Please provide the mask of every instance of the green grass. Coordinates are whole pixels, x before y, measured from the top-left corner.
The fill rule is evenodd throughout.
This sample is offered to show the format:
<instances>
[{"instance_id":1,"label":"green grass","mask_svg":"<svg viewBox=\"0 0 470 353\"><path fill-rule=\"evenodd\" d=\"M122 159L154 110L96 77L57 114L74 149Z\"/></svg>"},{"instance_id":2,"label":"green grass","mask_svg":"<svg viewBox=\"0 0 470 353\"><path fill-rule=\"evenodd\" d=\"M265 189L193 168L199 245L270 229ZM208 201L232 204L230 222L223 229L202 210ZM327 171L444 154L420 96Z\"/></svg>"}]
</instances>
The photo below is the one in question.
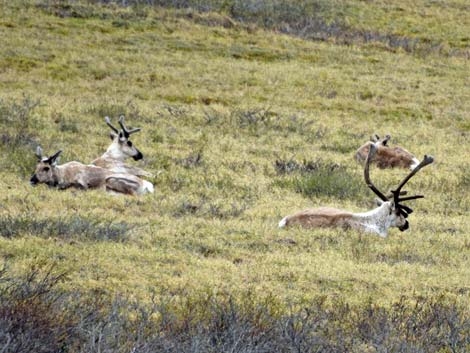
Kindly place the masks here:
<instances>
[{"instance_id":1,"label":"green grass","mask_svg":"<svg viewBox=\"0 0 470 353\"><path fill-rule=\"evenodd\" d=\"M0 176L0 215L2 220L25 220L12 236L0 236L0 254L16 273L23 273L36 261L50 261L69 273L70 280L61 285L68 291L123 293L147 302L154 292L186 297L209 291L237 296L249 292L261 298L274 295L282 303L294 303L322 296L355 304L368 302L389 307L403 296L411 298L444 295L468 304L469 272L470 197L468 185L469 125L468 43L464 39L470 32L464 1L440 2L367 2L348 0L335 10L322 7L325 23L339 22L354 33L362 31L424 39L442 46L442 50L405 51L381 41L363 41L355 37L346 44L341 36L314 41L299 37L297 33L282 34L275 24L257 23L248 16L241 23L229 18L229 10L214 8L207 14L189 10L76 3L13 3L0 6L0 133L2 150ZM373 194L362 184L362 169L353 159L355 150L374 132L392 135L392 143L399 143L419 157L431 153L437 161L410 181L409 192L426 194L426 199L414 202L409 232L391 231L388 238L334 230L278 230L277 224L283 216L308 207L331 206L359 212L373 207ZM44 187L31 188L28 180L35 167L34 149L39 143L48 154L63 148L62 162L76 160L87 163L103 153L109 142L104 115L117 116L124 113L129 124L144 129L132 139L146 157L138 166L155 173L156 194L137 198L111 196L98 191L54 190ZM333 175L297 172L281 176L276 169L276 160L315 161L340 165ZM81 238L79 228L70 226L71 242L55 231L56 222L36 237L31 230L39 220L88 220L92 224ZM380 171L373 168L372 178L384 191L393 188L406 172L398 170ZM99 236L100 226L132 225L123 242Z\"/></svg>"}]
</instances>

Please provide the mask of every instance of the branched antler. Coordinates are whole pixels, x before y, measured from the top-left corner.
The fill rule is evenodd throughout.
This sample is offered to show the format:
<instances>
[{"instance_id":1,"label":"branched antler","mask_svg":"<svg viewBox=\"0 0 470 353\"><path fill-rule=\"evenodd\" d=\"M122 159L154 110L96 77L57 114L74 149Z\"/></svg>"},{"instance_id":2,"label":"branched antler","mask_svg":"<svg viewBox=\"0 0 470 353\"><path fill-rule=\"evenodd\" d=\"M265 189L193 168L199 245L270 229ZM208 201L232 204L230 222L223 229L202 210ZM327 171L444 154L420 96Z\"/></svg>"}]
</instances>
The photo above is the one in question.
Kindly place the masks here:
<instances>
[{"instance_id":1,"label":"branched antler","mask_svg":"<svg viewBox=\"0 0 470 353\"><path fill-rule=\"evenodd\" d=\"M433 157L425 155L423 159L420 164L409 173L400 183L396 189L391 191L391 194L386 196L379 190L375 186L370 179L369 170L370 163L372 159L375 155L377 151L377 147L374 143L370 147L368 155L366 160L364 172L364 176L367 186L383 201L387 201L393 197L394 202L397 209L405 218L414 211L411 208L403 204L401 202L417 199L424 198L424 195L403 196L408 194L405 190L401 190L406 183L423 167L430 164L434 161ZM387 135L386 139L388 140L391 136Z\"/></svg>"},{"instance_id":2,"label":"branched antler","mask_svg":"<svg viewBox=\"0 0 470 353\"><path fill-rule=\"evenodd\" d=\"M401 190L406 183L421 169L427 165L433 163L434 157L425 155L422 161L401 181L398 187L394 190L392 190L394 201L398 209L402 210L409 214L412 212L412 209L400 203L406 201L422 198L424 198L424 195L414 195L412 196L400 197L405 192Z\"/></svg>"},{"instance_id":3,"label":"branched antler","mask_svg":"<svg viewBox=\"0 0 470 353\"><path fill-rule=\"evenodd\" d=\"M105 121L108 126L117 134L119 134L119 130L111 124L110 118L107 116L105 116Z\"/></svg>"},{"instance_id":4,"label":"branched antler","mask_svg":"<svg viewBox=\"0 0 470 353\"><path fill-rule=\"evenodd\" d=\"M121 115L119 119L119 125L121 126L124 136L127 138L132 134L137 132L141 130L140 128L134 128L129 130L125 127L124 122L124 115Z\"/></svg>"},{"instance_id":5,"label":"branched antler","mask_svg":"<svg viewBox=\"0 0 470 353\"><path fill-rule=\"evenodd\" d=\"M370 147L368 155L366 161L365 165L364 174L365 181L368 187L383 201L388 201L388 199L382 192L377 189L370 179L369 170L370 163L372 159L375 155L377 151L377 147L373 143Z\"/></svg>"},{"instance_id":6,"label":"branched antler","mask_svg":"<svg viewBox=\"0 0 470 353\"><path fill-rule=\"evenodd\" d=\"M433 163L434 159L432 156L429 156L425 155L422 161L402 180L396 190L392 191L393 194L397 197L398 197L401 190L404 185L421 169L425 166L430 164Z\"/></svg>"}]
</instances>

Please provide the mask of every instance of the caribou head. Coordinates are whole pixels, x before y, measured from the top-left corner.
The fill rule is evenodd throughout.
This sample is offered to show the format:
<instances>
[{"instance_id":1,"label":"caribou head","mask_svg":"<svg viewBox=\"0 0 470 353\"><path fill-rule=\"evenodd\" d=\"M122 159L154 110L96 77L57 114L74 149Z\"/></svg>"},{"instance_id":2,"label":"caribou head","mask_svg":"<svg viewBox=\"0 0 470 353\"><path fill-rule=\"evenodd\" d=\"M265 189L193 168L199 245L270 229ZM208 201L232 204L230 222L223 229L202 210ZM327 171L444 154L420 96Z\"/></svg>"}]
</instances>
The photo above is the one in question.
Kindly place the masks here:
<instances>
[{"instance_id":1,"label":"caribou head","mask_svg":"<svg viewBox=\"0 0 470 353\"><path fill-rule=\"evenodd\" d=\"M398 227L400 231L404 231L410 227L407 219L409 214L413 212L412 208L402 203L407 201L421 198L425 197L422 195L404 196L408 193L401 188L423 167L430 164L434 161L433 157L425 155L423 159L400 183L396 189L391 191L391 194L387 195L387 196L383 193L374 185L370 179L369 170L370 163L377 151L376 144L371 144L364 170L364 177L367 185L380 199L380 208L386 208L388 211L388 215L387 220L390 227Z\"/></svg>"},{"instance_id":2,"label":"caribou head","mask_svg":"<svg viewBox=\"0 0 470 353\"><path fill-rule=\"evenodd\" d=\"M38 146L35 153L37 158L38 158L38 162L36 166L36 170L30 179L30 184L34 186L39 183L45 183L50 186L57 186L58 182L57 176L55 172L55 169L57 165L59 155L62 153L62 150L57 151L56 153L49 157L43 157L43 153L42 148Z\"/></svg>"},{"instance_id":3,"label":"caribou head","mask_svg":"<svg viewBox=\"0 0 470 353\"><path fill-rule=\"evenodd\" d=\"M143 158L143 154L136 148L130 140L130 135L137 132L141 130L140 128L135 128L129 129L125 126L124 121L124 117L125 116L121 115L118 122L121 128L121 132L115 127L111 123L110 118L106 115L105 120L106 124L112 129L110 136L113 142L109 147L107 152L116 159L124 160L128 157L131 157L135 160L139 160Z\"/></svg>"}]
</instances>

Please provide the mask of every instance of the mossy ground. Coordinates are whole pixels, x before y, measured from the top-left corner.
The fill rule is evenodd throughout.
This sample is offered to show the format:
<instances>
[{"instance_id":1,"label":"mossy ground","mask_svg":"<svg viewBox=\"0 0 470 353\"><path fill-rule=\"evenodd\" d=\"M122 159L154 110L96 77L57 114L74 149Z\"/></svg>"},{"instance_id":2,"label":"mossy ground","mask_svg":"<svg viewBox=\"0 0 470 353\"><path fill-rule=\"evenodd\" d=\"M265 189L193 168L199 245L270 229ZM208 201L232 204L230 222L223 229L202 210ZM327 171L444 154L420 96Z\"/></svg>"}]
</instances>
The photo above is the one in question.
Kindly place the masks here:
<instances>
[{"instance_id":1,"label":"mossy ground","mask_svg":"<svg viewBox=\"0 0 470 353\"><path fill-rule=\"evenodd\" d=\"M361 31L363 25L373 32L428 37L450 50L413 53L378 42L345 44L305 40L234 21L224 27L225 15L199 14L186 10L81 4L75 6L75 15L58 11L52 3L3 3L0 8L0 124L1 130L0 211L1 225L15 217L23 221L21 234L0 237L0 255L16 272L24 272L33 263L51 261L70 274L66 289L87 292L122 293L147 301L152 294L193 296L206 292L236 295L250 292L262 297L275 295L282 302L295 303L322 295L355 304L369 301L386 306L404 297L448 295L468 304L470 288L470 180L470 118L468 42L469 24L459 2L386 2L369 3L349 1L344 11L347 24ZM392 134L392 143L399 143L420 157L430 153L437 161L414 178L408 188L412 193L424 193L427 198L415 202L408 232L391 231L388 238L337 230L277 229L277 222L286 215L311 206L332 206L359 212L373 207L373 195L362 183L362 169L353 159L354 151L373 133ZM76 160L87 163L103 153L109 142L104 114L115 118L124 113L129 124L144 129L132 139L146 157L140 167L155 173L156 193L141 197L115 197L99 191L53 190L43 186L32 188L27 181L35 166L34 148L39 143L48 154L63 148L62 162ZM307 175L297 172L285 175L276 170L276 160L317 161L320 165L337 164L345 175L310 194L298 186ZM126 234L118 239L80 235L80 221L100 229L112 222L123 227ZM384 191L396 185L406 171L373 169L373 178ZM47 234L37 229L38 222L52 221ZM70 228L55 229L59 219L71 222Z\"/></svg>"}]
</instances>

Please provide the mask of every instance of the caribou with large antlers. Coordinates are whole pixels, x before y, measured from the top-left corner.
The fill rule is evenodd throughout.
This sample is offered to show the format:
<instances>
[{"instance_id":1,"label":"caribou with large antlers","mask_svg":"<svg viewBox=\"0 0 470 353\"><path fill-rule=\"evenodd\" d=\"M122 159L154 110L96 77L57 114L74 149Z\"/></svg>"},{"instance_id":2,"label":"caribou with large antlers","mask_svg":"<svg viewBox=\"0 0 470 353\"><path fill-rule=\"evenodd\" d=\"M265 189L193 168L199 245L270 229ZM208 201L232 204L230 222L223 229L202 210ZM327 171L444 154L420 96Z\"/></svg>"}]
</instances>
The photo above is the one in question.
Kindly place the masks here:
<instances>
[{"instance_id":1,"label":"caribou with large antlers","mask_svg":"<svg viewBox=\"0 0 470 353\"><path fill-rule=\"evenodd\" d=\"M140 176L150 177L154 175L141 169L124 163L126 159L131 157L135 160L139 160L143 158L143 154L136 148L130 140L130 135L142 130L139 128L128 129L124 123L124 116L121 115L118 122L121 128L120 131L112 125L108 116L105 117L105 122L111 129L110 137L112 142L104 154L100 157L92 161L91 163L96 166L108 169L116 173L125 173Z\"/></svg>"},{"instance_id":2,"label":"caribou with large antlers","mask_svg":"<svg viewBox=\"0 0 470 353\"><path fill-rule=\"evenodd\" d=\"M147 193L153 193L154 189L153 185L149 182L141 179L134 175L119 173L115 173L107 169L91 165L87 165L74 161L66 163L62 165L57 165L58 158L62 151L60 150L49 157L43 157L42 149L38 146L36 153L38 160L35 172L30 180L31 185L35 185L40 183L44 183L52 187L57 187L62 190L71 187L83 189L103 189L109 192L132 195L139 195Z\"/></svg>"},{"instance_id":3,"label":"caribou with large antlers","mask_svg":"<svg viewBox=\"0 0 470 353\"><path fill-rule=\"evenodd\" d=\"M359 163L364 163L368 155L370 148L370 146L375 145L377 149L377 152L372 161L374 163L381 169L392 168L396 167L403 168L408 168L412 170L419 164L419 160L415 156L405 149L399 146L392 147L388 146L388 142L392 136L388 135L382 139L376 134L371 137L371 141L367 142L356 151L355 158Z\"/></svg>"},{"instance_id":4,"label":"caribou with large antlers","mask_svg":"<svg viewBox=\"0 0 470 353\"><path fill-rule=\"evenodd\" d=\"M402 191L403 186L423 167L433 162L433 157L425 155L423 159L401 182L395 190L392 190L391 195L387 196L378 190L378 188L371 182L369 174L369 165L374 156L377 151L377 147L373 143L369 150L365 165L364 174L365 181L367 185L380 199L380 206L370 211L362 213L354 213L333 208L326 208L308 209L283 218L279 223L279 227L284 227L297 224L308 228L323 227L335 227L356 229L364 232L375 233L383 237L388 236L388 229L392 227L398 227L401 232L409 228L408 215L414 211L411 208L403 204L403 202L416 199L423 198L423 195L405 196L407 191Z\"/></svg>"}]
</instances>

